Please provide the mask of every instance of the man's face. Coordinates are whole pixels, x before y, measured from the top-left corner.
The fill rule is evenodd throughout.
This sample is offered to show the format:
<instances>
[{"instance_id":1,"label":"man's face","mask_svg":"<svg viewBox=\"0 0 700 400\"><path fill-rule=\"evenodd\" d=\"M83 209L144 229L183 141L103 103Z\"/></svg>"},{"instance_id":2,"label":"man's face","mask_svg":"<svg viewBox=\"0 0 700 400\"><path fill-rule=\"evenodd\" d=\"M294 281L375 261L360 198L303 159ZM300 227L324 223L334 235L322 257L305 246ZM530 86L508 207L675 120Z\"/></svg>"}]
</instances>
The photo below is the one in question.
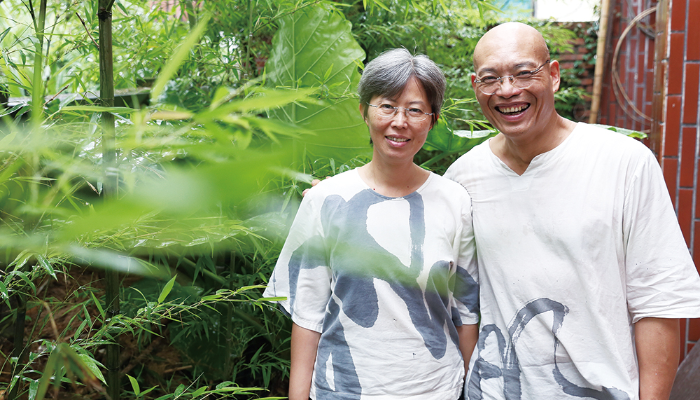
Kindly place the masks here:
<instances>
[{"instance_id":1,"label":"man's face","mask_svg":"<svg viewBox=\"0 0 700 400\"><path fill-rule=\"evenodd\" d=\"M554 107L554 94L559 86L559 64L555 61L548 64L548 54L544 42L536 31L509 27L498 27L485 35L476 47L474 55L475 74L472 78L472 83L478 101L487 119L507 137L514 139L529 140L539 136L556 115ZM481 84L477 80L510 76L516 78L531 75L529 79L513 82L507 77L493 89L487 91L494 94L484 93L480 88ZM538 72L529 74L541 66Z\"/></svg>"}]
</instances>

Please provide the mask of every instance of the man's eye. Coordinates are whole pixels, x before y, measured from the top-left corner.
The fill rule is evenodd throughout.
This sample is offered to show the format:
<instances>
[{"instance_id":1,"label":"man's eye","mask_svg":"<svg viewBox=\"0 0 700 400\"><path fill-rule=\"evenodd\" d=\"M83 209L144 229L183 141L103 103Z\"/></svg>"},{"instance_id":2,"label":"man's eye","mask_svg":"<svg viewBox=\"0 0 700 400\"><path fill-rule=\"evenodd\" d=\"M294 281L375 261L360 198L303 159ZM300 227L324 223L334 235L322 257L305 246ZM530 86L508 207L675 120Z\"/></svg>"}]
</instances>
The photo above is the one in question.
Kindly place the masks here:
<instances>
[{"instance_id":1,"label":"man's eye","mask_svg":"<svg viewBox=\"0 0 700 400\"><path fill-rule=\"evenodd\" d=\"M479 80L483 83L488 84L496 82L498 79L498 78L491 76L487 76L482 78Z\"/></svg>"},{"instance_id":2,"label":"man's eye","mask_svg":"<svg viewBox=\"0 0 700 400\"><path fill-rule=\"evenodd\" d=\"M518 78L522 78L526 79L531 77L535 74L534 73L533 71L520 71L514 76Z\"/></svg>"}]
</instances>

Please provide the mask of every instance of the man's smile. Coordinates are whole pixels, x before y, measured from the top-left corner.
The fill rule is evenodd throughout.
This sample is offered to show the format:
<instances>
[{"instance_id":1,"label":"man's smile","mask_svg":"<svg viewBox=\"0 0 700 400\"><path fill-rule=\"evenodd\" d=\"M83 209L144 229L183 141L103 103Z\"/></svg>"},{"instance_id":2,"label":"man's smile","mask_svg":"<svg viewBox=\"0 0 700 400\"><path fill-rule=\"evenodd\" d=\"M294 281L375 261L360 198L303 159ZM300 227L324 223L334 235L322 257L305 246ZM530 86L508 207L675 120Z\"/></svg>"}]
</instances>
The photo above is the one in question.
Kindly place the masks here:
<instances>
[{"instance_id":1,"label":"man's smile","mask_svg":"<svg viewBox=\"0 0 700 400\"><path fill-rule=\"evenodd\" d=\"M526 110L530 107L530 104L522 104L524 105L512 106L496 106L495 109L500 113L506 115L515 115L522 112Z\"/></svg>"}]
</instances>

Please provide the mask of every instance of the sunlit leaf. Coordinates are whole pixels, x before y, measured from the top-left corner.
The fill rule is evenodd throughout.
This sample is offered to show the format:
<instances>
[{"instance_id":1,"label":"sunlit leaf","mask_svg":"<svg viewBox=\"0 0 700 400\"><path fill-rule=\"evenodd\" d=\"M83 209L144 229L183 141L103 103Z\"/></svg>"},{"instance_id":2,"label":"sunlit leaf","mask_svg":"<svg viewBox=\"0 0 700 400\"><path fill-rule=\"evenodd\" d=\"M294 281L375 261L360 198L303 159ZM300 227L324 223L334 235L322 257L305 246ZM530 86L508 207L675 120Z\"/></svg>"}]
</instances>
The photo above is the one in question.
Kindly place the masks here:
<instances>
[{"instance_id":1,"label":"sunlit leaf","mask_svg":"<svg viewBox=\"0 0 700 400\"><path fill-rule=\"evenodd\" d=\"M93 375L103 383L106 384L106 381L95 360L86 354L79 354L80 359L82 360Z\"/></svg>"},{"instance_id":2,"label":"sunlit leaf","mask_svg":"<svg viewBox=\"0 0 700 400\"><path fill-rule=\"evenodd\" d=\"M210 15L204 15L200 20L196 27L192 31L183 41L159 73L151 91L151 100L153 104L158 97L159 97L165 87L166 83L173 77L181 65L189 55L192 48L198 43L206 28Z\"/></svg>"},{"instance_id":3,"label":"sunlit leaf","mask_svg":"<svg viewBox=\"0 0 700 400\"><path fill-rule=\"evenodd\" d=\"M95 112L126 113L131 113L139 111L133 108L127 107L115 107L93 106L85 105L83 106L67 106L62 108L62 111L78 111Z\"/></svg>"},{"instance_id":4,"label":"sunlit leaf","mask_svg":"<svg viewBox=\"0 0 700 400\"><path fill-rule=\"evenodd\" d=\"M140 392L140 388L137 380L133 377L127 374L126 374L131 384L132 388L133 391L136 396L139 396Z\"/></svg>"},{"instance_id":5,"label":"sunlit leaf","mask_svg":"<svg viewBox=\"0 0 700 400\"><path fill-rule=\"evenodd\" d=\"M350 23L339 13L332 12L322 6L304 8L280 19L278 32L274 35L271 54L267 64L268 86L290 88L316 88L322 91L323 102L316 104L291 104L279 109L270 111L270 115L298 126L314 131L317 135L297 140L311 152L342 161L370 152L367 128L358 110L358 103L354 95L360 77L357 66L364 57L364 52L352 36Z\"/></svg>"},{"instance_id":6,"label":"sunlit leaf","mask_svg":"<svg viewBox=\"0 0 700 400\"><path fill-rule=\"evenodd\" d=\"M159 304L163 302L171 291L174 285L177 276L175 276L167 282L160 294L157 300Z\"/></svg>"}]
</instances>

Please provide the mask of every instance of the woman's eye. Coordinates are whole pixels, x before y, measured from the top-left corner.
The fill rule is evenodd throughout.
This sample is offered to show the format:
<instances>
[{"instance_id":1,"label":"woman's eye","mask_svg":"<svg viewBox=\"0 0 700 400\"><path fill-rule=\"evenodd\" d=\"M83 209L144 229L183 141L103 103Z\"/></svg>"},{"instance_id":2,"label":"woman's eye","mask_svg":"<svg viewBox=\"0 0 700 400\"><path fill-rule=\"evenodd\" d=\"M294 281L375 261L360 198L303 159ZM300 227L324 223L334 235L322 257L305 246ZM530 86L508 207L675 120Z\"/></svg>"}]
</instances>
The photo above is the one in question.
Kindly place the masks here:
<instances>
[{"instance_id":1,"label":"woman's eye","mask_svg":"<svg viewBox=\"0 0 700 400\"><path fill-rule=\"evenodd\" d=\"M421 109L417 108L409 108L408 111L409 113L418 114L424 114L424 113Z\"/></svg>"},{"instance_id":2,"label":"woman's eye","mask_svg":"<svg viewBox=\"0 0 700 400\"><path fill-rule=\"evenodd\" d=\"M394 107L388 104L382 104L378 106L380 107L378 108L387 110L394 109Z\"/></svg>"}]
</instances>

